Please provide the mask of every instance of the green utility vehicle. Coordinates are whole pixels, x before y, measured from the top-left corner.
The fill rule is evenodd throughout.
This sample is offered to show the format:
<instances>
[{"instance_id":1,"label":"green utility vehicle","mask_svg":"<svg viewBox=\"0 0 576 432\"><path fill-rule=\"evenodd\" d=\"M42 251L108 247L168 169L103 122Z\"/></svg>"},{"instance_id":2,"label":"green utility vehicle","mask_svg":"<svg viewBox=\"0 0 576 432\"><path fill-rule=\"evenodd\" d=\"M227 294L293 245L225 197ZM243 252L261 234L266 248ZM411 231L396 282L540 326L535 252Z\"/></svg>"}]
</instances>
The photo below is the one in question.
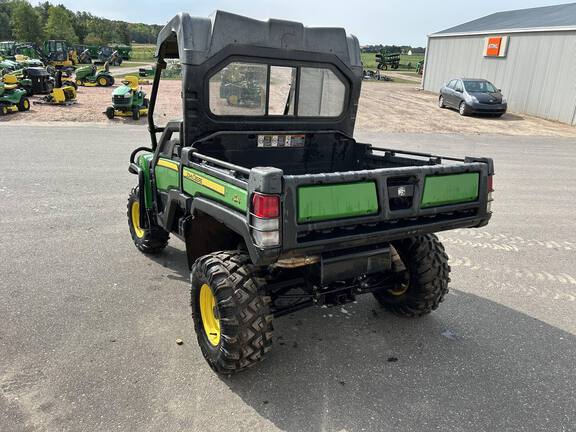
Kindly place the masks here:
<instances>
[{"instance_id":1,"label":"green utility vehicle","mask_svg":"<svg viewBox=\"0 0 576 432\"><path fill-rule=\"evenodd\" d=\"M107 64L106 63L103 69L97 69L96 65L91 65L83 66L77 69L75 73L75 82L77 86L91 86L89 87L100 86L105 87L113 85L115 81L114 78L109 71Z\"/></svg>"},{"instance_id":2,"label":"green utility vehicle","mask_svg":"<svg viewBox=\"0 0 576 432\"><path fill-rule=\"evenodd\" d=\"M30 102L27 97L27 93L25 89L19 88L17 84L11 83L0 82L0 115L5 115L11 112L22 111L28 111L30 108Z\"/></svg>"},{"instance_id":3,"label":"green utility vehicle","mask_svg":"<svg viewBox=\"0 0 576 432\"><path fill-rule=\"evenodd\" d=\"M192 318L201 350L210 366L219 373L232 374L259 362L272 347L273 319L313 305L335 305L353 301L356 295L371 293L381 305L397 315L415 317L434 311L447 294L450 268L445 250L434 233L450 229L486 226L491 216L493 162L487 158L458 158L375 147L355 140L353 134L363 73L358 40L338 28L308 28L294 22L275 20L263 22L219 11L211 19L193 18L184 12L175 17L158 33L157 61L148 114L151 146L137 148L131 153L129 171L139 178L128 199L127 214L130 234L138 250L148 254L159 254L167 245L170 234L184 242L191 275ZM166 59L179 59L182 65L182 119L157 125L154 113ZM231 106L220 92L224 69L239 67L257 77L263 103L257 106L245 105Z\"/></svg>"},{"instance_id":4,"label":"green utility vehicle","mask_svg":"<svg viewBox=\"0 0 576 432\"><path fill-rule=\"evenodd\" d=\"M106 116L112 120L115 116L130 117L134 120L139 120L141 116L147 114L149 101L146 97L146 93L139 88L139 80L137 76L125 76L122 82L122 85L115 89L112 94L112 106L107 108L105 112Z\"/></svg>"}]
</instances>

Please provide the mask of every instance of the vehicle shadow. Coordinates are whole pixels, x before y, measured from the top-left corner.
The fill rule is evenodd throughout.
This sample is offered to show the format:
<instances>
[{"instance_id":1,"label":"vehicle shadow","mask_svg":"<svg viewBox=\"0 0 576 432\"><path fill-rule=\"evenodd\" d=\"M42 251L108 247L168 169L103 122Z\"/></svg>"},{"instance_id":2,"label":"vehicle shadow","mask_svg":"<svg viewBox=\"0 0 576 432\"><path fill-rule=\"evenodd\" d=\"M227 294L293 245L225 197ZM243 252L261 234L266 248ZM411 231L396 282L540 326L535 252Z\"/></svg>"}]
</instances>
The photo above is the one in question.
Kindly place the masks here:
<instances>
[{"instance_id":1,"label":"vehicle shadow","mask_svg":"<svg viewBox=\"0 0 576 432\"><path fill-rule=\"evenodd\" d=\"M508 112L501 116L502 117L497 117L492 115L486 114L474 114L475 117L494 121L524 121L525 117L516 114L508 113Z\"/></svg>"},{"instance_id":2,"label":"vehicle shadow","mask_svg":"<svg viewBox=\"0 0 576 432\"><path fill-rule=\"evenodd\" d=\"M190 282L190 271L188 267L186 252L180 248L176 248L169 243L164 250L159 255L146 255L152 260L166 268L171 270L174 272L165 276L169 279L182 281L188 283Z\"/></svg>"},{"instance_id":3,"label":"vehicle shadow","mask_svg":"<svg viewBox=\"0 0 576 432\"><path fill-rule=\"evenodd\" d=\"M450 431L531 431L572 430L576 422L574 411L576 400L574 391L576 344L575 336L522 313L477 296L454 290L437 312L424 318L413 320L397 318L383 311L370 296L363 296L357 303L330 309L313 308L275 321L274 349L264 362L239 375L222 379L243 401L280 429L292 432L323 431L445 430Z\"/></svg>"}]
</instances>

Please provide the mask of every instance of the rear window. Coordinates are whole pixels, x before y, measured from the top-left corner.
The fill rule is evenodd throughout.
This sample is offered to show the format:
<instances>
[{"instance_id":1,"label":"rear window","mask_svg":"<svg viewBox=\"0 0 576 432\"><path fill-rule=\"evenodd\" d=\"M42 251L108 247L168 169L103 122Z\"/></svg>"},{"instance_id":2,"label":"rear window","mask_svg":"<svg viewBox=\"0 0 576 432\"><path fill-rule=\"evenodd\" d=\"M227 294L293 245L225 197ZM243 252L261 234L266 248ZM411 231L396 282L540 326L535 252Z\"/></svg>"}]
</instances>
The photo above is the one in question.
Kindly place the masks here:
<instances>
[{"instance_id":1,"label":"rear window","mask_svg":"<svg viewBox=\"0 0 576 432\"><path fill-rule=\"evenodd\" d=\"M310 117L339 117L344 109L347 88L343 80L333 71L326 67L282 66L245 62L231 62L216 72L209 80L209 107L213 114L223 116L287 116Z\"/></svg>"}]
</instances>

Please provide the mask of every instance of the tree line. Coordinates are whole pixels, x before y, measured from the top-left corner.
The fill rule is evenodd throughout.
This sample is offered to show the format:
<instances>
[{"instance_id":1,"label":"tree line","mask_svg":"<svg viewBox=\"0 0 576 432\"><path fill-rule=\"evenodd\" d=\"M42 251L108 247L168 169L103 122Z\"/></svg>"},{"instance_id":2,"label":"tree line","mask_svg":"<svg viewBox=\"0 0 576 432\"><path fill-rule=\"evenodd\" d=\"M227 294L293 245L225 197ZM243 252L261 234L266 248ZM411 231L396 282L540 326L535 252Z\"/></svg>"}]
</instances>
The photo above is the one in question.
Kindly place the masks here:
<instances>
[{"instance_id":1,"label":"tree line","mask_svg":"<svg viewBox=\"0 0 576 432\"><path fill-rule=\"evenodd\" d=\"M74 12L61 5L54 5L47 1L36 6L32 6L27 0L0 0L0 40L14 40L22 42L34 42L39 44L48 39L65 40L70 43L74 43L90 45L105 45L113 43L128 44L132 42L139 43L155 43L157 35L162 26L111 20L97 17L87 12Z\"/></svg>"}]
</instances>

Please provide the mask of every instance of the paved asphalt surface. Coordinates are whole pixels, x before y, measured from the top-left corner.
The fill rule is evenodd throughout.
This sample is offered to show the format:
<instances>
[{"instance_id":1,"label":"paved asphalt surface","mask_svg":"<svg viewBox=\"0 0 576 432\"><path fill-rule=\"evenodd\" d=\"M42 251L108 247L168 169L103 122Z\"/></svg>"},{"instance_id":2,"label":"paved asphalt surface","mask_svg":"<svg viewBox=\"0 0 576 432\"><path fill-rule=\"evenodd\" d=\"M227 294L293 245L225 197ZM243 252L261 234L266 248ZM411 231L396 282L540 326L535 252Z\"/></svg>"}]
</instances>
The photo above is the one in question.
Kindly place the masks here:
<instances>
[{"instance_id":1,"label":"paved asphalt surface","mask_svg":"<svg viewBox=\"0 0 576 432\"><path fill-rule=\"evenodd\" d=\"M442 233L453 268L451 292L437 312L418 320L399 319L382 311L370 296L360 297L357 303L331 309L313 308L275 321L274 350L259 367L232 378L219 378L207 367L196 344L190 317L188 275L182 244L174 238L165 252L154 259L140 254L131 242L126 221L126 197L136 178L127 172L129 151L147 142L146 128L91 126L12 126L4 123L0 128L0 408L0 431L352 431L576 431L576 232L575 227L576 141L530 137L358 134L359 139L384 146L431 151L441 154L490 156L496 159L494 219L485 229Z\"/></svg>"}]
</instances>

